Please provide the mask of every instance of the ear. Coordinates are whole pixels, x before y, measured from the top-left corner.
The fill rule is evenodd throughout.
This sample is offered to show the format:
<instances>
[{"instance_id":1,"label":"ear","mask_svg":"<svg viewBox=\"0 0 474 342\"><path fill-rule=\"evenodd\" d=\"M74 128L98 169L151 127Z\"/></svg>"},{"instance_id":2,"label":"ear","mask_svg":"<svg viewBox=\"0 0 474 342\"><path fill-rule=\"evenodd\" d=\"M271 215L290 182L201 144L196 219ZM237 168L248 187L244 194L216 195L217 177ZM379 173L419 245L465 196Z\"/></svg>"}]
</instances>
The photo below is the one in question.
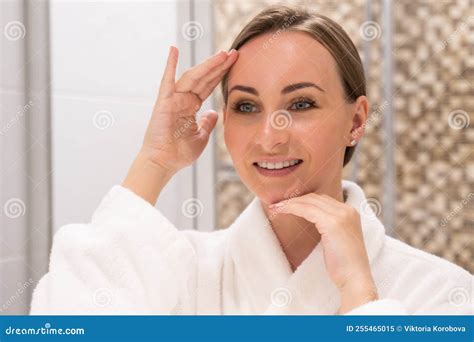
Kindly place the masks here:
<instances>
[{"instance_id":1,"label":"ear","mask_svg":"<svg viewBox=\"0 0 474 342\"><path fill-rule=\"evenodd\" d=\"M359 96L353 105L352 124L351 130L349 133L350 141L355 140L358 142L363 135L364 137L366 124L368 117L369 105L368 100L366 96Z\"/></svg>"}]
</instances>

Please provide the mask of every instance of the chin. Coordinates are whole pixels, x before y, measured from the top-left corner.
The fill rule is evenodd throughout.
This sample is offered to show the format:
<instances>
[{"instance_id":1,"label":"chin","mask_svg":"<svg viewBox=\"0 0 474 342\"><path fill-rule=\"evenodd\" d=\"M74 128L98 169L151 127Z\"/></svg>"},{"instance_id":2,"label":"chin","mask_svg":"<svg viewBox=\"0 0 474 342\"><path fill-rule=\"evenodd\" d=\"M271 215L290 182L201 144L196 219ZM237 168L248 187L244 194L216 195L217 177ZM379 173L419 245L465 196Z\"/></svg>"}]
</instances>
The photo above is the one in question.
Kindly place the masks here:
<instances>
[{"instance_id":1,"label":"chin","mask_svg":"<svg viewBox=\"0 0 474 342\"><path fill-rule=\"evenodd\" d=\"M276 189L274 188L263 192L261 188L255 195L264 203L268 205L276 203L285 200L303 195L302 190L294 187L291 187L283 189Z\"/></svg>"},{"instance_id":2,"label":"chin","mask_svg":"<svg viewBox=\"0 0 474 342\"><path fill-rule=\"evenodd\" d=\"M253 178L250 180L248 177L247 179L240 177L241 180L250 192L262 202L267 205L275 203L285 199L285 189L277 189L276 185L268 184L262 186L261 180Z\"/></svg>"},{"instance_id":3,"label":"chin","mask_svg":"<svg viewBox=\"0 0 474 342\"><path fill-rule=\"evenodd\" d=\"M262 203L266 204L267 205L274 204L286 199L283 195L284 194L270 194L264 193L266 194L256 194L256 195Z\"/></svg>"},{"instance_id":4,"label":"chin","mask_svg":"<svg viewBox=\"0 0 474 342\"><path fill-rule=\"evenodd\" d=\"M303 195L307 190L305 185L294 179L290 180L286 180L276 181L276 179L272 179L262 182L262 179L257 175L249 174L246 169L246 173L240 172L237 168L237 172L241 180L248 189L266 205L273 204L285 200Z\"/></svg>"}]
</instances>

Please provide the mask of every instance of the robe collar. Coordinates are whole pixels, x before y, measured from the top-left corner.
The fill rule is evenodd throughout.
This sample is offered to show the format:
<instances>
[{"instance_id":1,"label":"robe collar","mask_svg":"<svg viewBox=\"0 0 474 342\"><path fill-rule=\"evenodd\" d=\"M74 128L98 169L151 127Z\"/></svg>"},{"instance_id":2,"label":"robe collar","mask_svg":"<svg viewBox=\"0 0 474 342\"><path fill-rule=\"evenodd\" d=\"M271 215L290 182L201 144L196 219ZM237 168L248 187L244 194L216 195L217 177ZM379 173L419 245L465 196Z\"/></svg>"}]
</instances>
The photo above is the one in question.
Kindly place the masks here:
<instances>
[{"instance_id":1,"label":"robe collar","mask_svg":"<svg viewBox=\"0 0 474 342\"><path fill-rule=\"evenodd\" d=\"M331 280L326 270L321 242L318 244L298 268L293 272L258 198L255 198L230 227L230 255L234 262L236 280L241 292L245 298L239 298L250 304L249 312L256 314L335 314L339 308L340 300L338 290ZM372 209L363 191L356 183L346 180L342 180L342 188L347 197L345 202L359 211L364 240L371 266L382 248L385 236L385 229Z\"/></svg>"}]
</instances>

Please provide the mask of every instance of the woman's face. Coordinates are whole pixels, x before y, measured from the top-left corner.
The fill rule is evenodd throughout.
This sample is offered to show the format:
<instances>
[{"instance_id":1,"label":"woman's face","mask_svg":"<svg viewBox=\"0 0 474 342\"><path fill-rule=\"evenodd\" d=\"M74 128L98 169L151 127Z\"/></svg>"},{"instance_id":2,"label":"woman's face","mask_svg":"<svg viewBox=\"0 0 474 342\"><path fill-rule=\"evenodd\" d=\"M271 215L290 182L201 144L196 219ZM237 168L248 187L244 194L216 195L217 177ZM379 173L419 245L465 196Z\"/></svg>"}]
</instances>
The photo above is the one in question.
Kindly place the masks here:
<instances>
[{"instance_id":1,"label":"woman's face","mask_svg":"<svg viewBox=\"0 0 474 342\"><path fill-rule=\"evenodd\" d=\"M299 32L285 32L276 37L269 34L259 36L243 45L239 50L239 57L228 74L228 100L224 110L224 135L226 144L237 172L247 187L266 204L312 192L322 192L341 179L344 151L351 141L351 131L363 124L356 112L361 107L367 111L365 97L361 97L353 104L345 102L343 88L336 67L336 63L328 50L307 34Z\"/></svg>"}]
</instances>

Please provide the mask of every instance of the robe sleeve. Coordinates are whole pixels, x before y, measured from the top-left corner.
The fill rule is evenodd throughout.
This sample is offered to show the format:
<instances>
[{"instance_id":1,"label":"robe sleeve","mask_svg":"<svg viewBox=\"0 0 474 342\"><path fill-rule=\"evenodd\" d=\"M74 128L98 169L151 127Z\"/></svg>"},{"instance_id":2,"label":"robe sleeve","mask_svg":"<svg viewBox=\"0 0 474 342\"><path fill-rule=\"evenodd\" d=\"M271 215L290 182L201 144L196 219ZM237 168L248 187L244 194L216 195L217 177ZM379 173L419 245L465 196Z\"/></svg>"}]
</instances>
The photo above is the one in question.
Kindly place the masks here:
<instances>
[{"instance_id":1,"label":"robe sleeve","mask_svg":"<svg viewBox=\"0 0 474 342\"><path fill-rule=\"evenodd\" d=\"M440 271L438 276L431 279L431 284L422 286L416 292L422 299L414 310L414 314L421 315L474 315L473 297L474 293L474 277L466 271L459 269L459 272L453 272L445 271L443 275Z\"/></svg>"},{"instance_id":2,"label":"robe sleeve","mask_svg":"<svg viewBox=\"0 0 474 342\"><path fill-rule=\"evenodd\" d=\"M473 278L468 272L463 271L449 275L449 273L436 272L436 277L428 278L420 285L413 290L406 298L407 303L411 303L409 307L399 300L391 299L381 299L367 303L350 311L346 315L474 315L474 308L472 304Z\"/></svg>"},{"instance_id":3,"label":"robe sleeve","mask_svg":"<svg viewBox=\"0 0 474 342\"><path fill-rule=\"evenodd\" d=\"M196 256L194 248L183 232L178 231L164 215L143 199L124 187L116 185L106 195L94 213L90 224L71 224L61 227L54 237L50 258L48 273L41 278L33 293L30 315L45 314L172 314L175 309L183 304L182 299L193 295L192 279L196 270Z\"/></svg>"}]
</instances>

